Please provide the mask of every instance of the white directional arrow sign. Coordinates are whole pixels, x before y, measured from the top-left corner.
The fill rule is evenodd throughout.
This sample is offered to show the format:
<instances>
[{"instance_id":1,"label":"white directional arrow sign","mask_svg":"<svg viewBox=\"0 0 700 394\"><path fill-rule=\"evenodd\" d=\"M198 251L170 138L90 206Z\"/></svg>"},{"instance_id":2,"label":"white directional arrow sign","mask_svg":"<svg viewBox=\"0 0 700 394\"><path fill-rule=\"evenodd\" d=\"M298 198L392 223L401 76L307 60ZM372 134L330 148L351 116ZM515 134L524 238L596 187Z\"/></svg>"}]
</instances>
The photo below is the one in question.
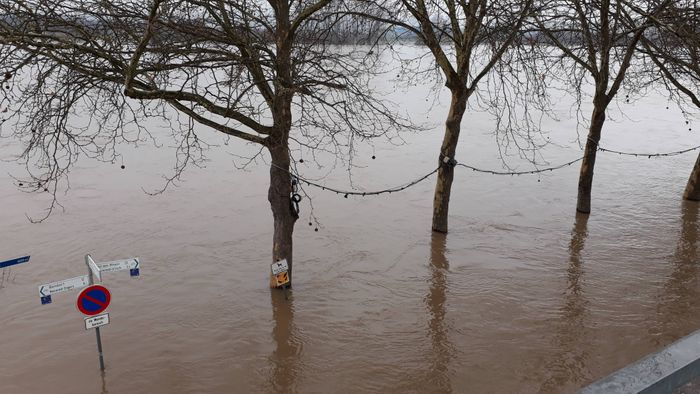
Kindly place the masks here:
<instances>
[{"instance_id":1,"label":"white directional arrow sign","mask_svg":"<svg viewBox=\"0 0 700 394\"><path fill-rule=\"evenodd\" d=\"M129 269L136 269L140 268L139 262L139 258L133 258L113 261L107 262L102 262L97 264L99 268L102 273L111 272Z\"/></svg>"},{"instance_id":2,"label":"white directional arrow sign","mask_svg":"<svg viewBox=\"0 0 700 394\"><path fill-rule=\"evenodd\" d=\"M39 290L40 296L43 297L49 296L57 293L86 287L89 283L87 275L77 277L54 282L45 284L38 286Z\"/></svg>"}]
</instances>

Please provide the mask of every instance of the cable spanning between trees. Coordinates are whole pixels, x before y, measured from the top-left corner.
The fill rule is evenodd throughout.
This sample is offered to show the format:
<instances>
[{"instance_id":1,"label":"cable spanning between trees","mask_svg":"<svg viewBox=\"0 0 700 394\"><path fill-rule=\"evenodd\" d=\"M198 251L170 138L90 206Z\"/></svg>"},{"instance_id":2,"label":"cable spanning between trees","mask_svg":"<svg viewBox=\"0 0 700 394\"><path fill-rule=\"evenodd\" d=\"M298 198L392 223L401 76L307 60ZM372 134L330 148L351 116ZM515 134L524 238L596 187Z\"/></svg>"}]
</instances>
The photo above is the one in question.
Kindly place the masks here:
<instances>
[{"instance_id":1,"label":"cable spanning between trees","mask_svg":"<svg viewBox=\"0 0 700 394\"><path fill-rule=\"evenodd\" d=\"M612 153L620 155L628 156L641 157L646 157L650 158L655 157L667 157L679 155L700 149L700 146L697 146L678 151L669 152L665 153L643 153L625 152L608 149L598 146L598 150L604 152Z\"/></svg>"},{"instance_id":2,"label":"cable spanning between trees","mask_svg":"<svg viewBox=\"0 0 700 394\"><path fill-rule=\"evenodd\" d=\"M372 196L384 194L388 194L405 190L420 183L438 172L439 167L414 180L403 185L374 191L368 191L364 192L355 190L344 190L333 188L304 178L297 174L291 173L299 182L318 188L322 190L344 195L344 197L353 196ZM472 170L478 172L495 175L514 175L537 174L555 170L567 167L583 159L583 156L571 161L557 166L527 171L513 171L509 172L488 170L481 169L464 164L455 162L454 166L461 166Z\"/></svg>"},{"instance_id":3,"label":"cable spanning between trees","mask_svg":"<svg viewBox=\"0 0 700 394\"><path fill-rule=\"evenodd\" d=\"M398 192L405 190L420 183L438 172L439 167L424 175L403 185L374 191L370 191L344 190L330 187L302 177L299 174L291 173L294 178L304 184L318 188L322 190L344 195L345 199L349 196L373 196ZM493 175L511 176L539 174L549 172L568 167L584 159L585 155L570 161L554 166L525 171L502 171L483 169L475 167L470 165L448 160L444 165L456 167L457 166L469 169L476 172ZM598 146L599 151L617 154L619 155L641 157L667 157L679 155L700 149L700 146L693 147L677 151L662 153L641 153L625 152L608 149ZM286 171L284 168L278 167L280 169Z\"/></svg>"},{"instance_id":4,"label":"cable spanning between trees","mask_svg":"<svg viewBox=\"0 0 700 394\"><path fill-rule=\"evenodd\" d=\"M559 169L567 167L584 159L580 156L579 158L563 164L551 167L527 171L502 171L486 170L477 168L466 164L458 163L456 165L470 169L476 172L485 173L495 175L529 175L542 173Z\"/></svg>"},{"instance_id":5,"label":"cable spanning between trees","mask_svg":"<svg viewBox=\"0 0 700 394\"><path fill-rule=\"evenodd\" d=\"M399 192L409 188L425 180L437 172L440 168L437 168L432 171L410 182L403 185L375 191L367 192L355 191L341 190L326 186L304 178L296 174L293 174L300 182L319 188L325 191L335 192L337 194L343 194L346 198L351 195L360 196L371 196L397 192Z\"/></svg>"}]
</instances>

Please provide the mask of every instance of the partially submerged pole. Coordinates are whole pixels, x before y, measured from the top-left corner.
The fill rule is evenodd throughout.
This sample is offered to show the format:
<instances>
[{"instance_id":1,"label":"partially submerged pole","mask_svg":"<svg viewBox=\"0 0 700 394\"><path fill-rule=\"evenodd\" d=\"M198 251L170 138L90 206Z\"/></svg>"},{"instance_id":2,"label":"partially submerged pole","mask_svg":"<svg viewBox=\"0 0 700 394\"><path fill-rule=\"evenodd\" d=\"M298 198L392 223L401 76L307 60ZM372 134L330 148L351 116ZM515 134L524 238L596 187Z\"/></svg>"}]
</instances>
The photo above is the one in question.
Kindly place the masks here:
<instances>
[{"instance_id":1,"label":"partially submerged pole","mask_svg":"<svg viewBox=\"0 0 700 394\"><path fill-rule=\"evenodd\" d=\"M100 370L104 372L105 368L103 354L102 344L101 339L100 328L96 327L95 329L97 346L98 350L99 358ZM94 284L94 281L92 269L90 266L90 262L91 258L89 254L85 256L85 262L88 269L89 284L90 286Z\"/></svg>"}]
</instances>

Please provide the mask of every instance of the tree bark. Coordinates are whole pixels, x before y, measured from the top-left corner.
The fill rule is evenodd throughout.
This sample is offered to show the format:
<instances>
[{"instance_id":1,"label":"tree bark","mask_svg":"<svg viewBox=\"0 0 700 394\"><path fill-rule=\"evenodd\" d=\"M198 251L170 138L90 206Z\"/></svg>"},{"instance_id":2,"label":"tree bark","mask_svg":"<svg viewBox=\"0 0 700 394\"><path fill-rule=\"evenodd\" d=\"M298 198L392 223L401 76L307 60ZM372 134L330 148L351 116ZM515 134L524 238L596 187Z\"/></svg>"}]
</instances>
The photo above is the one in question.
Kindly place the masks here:
<instances>
[{"instance_id":1,"label":"tree bark","mask_svg":"<svg viewBox=\"0 0 700 394\"><path fill-rule=\"evenodd\" d=\"M463 89L452 89L452 96L449 113L446 122L445 132L439 158L439 169L434 197L432 229L437 232L443 233L447 233L448 229L448 214L451 190L454 174L454 163L445 163L445 159L455 159L455 155L461 129L461 122L465 113L468 96L467 92Z\"/></svg>"},{"instance_id":2,"label":"tree bark","mask_svg":"<svg viewBox=\"0 0 700 394\"><path fill-rule=\"evenodd\" d=\"M274 81L275 95L271 104L272 115L276 130L270 137L267 147L271 154L270 183L268 198L272 209L274 221L273 248L273 262L287 259L289 282L287 287L292 287L293 255L293 229L298 216L292 207L291 195L293 191L288 141L292 123L291 105L294 93L290 88L294 83L292 72L292 47L294 39L291 29L290 12L290 3L286 1L269 2L274 7L277 25L275 30L276 44L275 70L277 75ZM271 285L274 279L271 274Z\"/></svg>"},{"instance_id":3,"label":"tree bark","mask_svg":"<svg viewBox=\"0 0 700 394\"><path fill-rule=\"evenodd\" d=\"M289 171L290 165L290 160L286 138L283 142L274 147L269 148L272 159L272 163L270 169L270 185L268 193L268 199L270 203L274 220L273 246L272 257L274 262L280 261L286 258L289 268L289 288L292 284L293 246L293 231L297 216L292 210L291 199L292 187L292 183L291 175ZM271 277L271 283L275 279Z\"/></svg>"},{"instance_id":4,"label":"tree bark","mask_svg":"<svg viewBox=\"0 0 700 394\"><path fill-rule=\"evenodd\" d=\"M582 161L578 186L577 211L582 213L589 214L591 210L591 196L592 186L596 156L603 126L606 118L605 111L605 105L595 103L593 111L589 131L584 153L584 157ZM593 100L595 102L601 100Z\"/></svg>"},{"instance_id":5,"label":"tree bark","mask_svg":"<svg viewBox=\"0 0 700 394\"><path fill-rule=\"evenodd\" d=\"M689 178L683 197L684 199L694 201L700 201L700 154L699 154Z\"/></svg>"}]
</instances>

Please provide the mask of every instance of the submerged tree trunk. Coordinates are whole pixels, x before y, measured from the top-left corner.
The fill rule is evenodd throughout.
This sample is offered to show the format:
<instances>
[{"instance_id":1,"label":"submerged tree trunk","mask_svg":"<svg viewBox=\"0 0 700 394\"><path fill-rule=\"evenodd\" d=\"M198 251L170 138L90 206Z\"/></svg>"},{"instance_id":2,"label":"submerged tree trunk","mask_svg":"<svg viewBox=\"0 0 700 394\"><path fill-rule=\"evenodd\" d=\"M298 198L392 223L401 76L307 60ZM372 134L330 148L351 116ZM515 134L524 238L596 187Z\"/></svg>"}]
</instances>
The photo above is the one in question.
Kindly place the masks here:
<instances>
[{"instance_id":1,"label":"submerged tree trunk","mask_svg":"<svg viewBox=\"0 0 700 394\"><path fill-rule=\"evenodd\" d=\"M453 89L450 108L446 122L446 127L439 158L439 167L434 199L432 228L434 232L447 233L448 229L448 214L451 190L454 174L454 162L445 162L454 159L461 129L461 122L466 109L466 105L468 97L467 92L463 89Z\"/></svg>"},{"instance_id":2,"label":"submerged tree trunk","mask_svg":"<svg viewBox=\"0 0 700 394\"><path fill-rule=\"evenodd\" d=\"M291 198L292 188L292 179L289 171L290 165L290 161L288 147L285 141L273 147L269 147L272 159L270 170L270 185L268 193L268 198L273 213L274 223L273 246L273 262L281 261L285 258L289 266L289 287L292 282L293 230L297 217L296 213L292 210Z\"/></svg>"},{"instance_id":3,"label":"submerged tree trunk","mask_svg":"<svg viewBox=\"0 0 700 394\"><path fill-rule=\"evenodd\" d=\"M578 186L577 212L589 214L591 210L591 196L592 186L596 156L603 126L606 118L605 111L605 106L599 103L600 100L595 100L587 141L585 147L584 157L582 161Z\"/></svg>"},{"instance_id":4,"label":"submerged tree trunk","mask_svg":"<svg viewBox=\"0 0 700 394\"><path fill-rule=\"evenodd\" d=\"M699 154L688 181L683 197L684 199L694 201L700 201L700 156Z\"/></svg>"}]
</instances>

